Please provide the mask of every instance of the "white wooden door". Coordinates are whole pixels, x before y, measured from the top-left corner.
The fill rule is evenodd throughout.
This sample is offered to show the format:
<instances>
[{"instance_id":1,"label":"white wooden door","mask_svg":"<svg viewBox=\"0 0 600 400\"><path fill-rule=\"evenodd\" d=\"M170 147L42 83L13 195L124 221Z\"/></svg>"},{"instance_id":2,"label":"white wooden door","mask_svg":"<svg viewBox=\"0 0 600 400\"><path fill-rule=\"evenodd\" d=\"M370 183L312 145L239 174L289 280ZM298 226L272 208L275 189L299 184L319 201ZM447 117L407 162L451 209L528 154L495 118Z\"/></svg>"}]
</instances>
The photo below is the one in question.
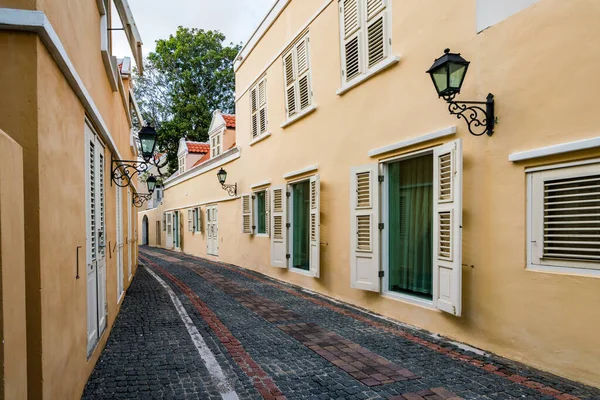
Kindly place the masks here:
<instances>
[{"instance_id":1,"label":"white wooden door","mask_svg":"<svg viewBox=\"0 0 600 400\"><path fill-rule=\"evenodd\" d=\"M106 325L106 277L105 246L105 217L104 194L104 171L105 167L104 146L87 124L85 125L86 161L86 259L87 323L87 348L88 352L93 349Z\"/></svg>"},{"instance_id":2,"label":"white wooden door","mask_svg":"<svg viewBox=\"0 0 600 400\"><path fill-rule=\"evenodd\" d=\"M132 203L132 193L131 188L127 187L127 223L128 227L127 238L126 243L127 241L128 265L128 275L129 281L132 277L133 247L132 245L134 241L133 238Z\"/></svg>"},{"instance_id":3,"label":"white wooden door","mask_svg":"<svg viewBox=\"0 0 600 400\"><path fill-rule=\"evenodd\" d=\"M209 206L205 209L207 209L207 253L211 255L218 256L218 205L213 206Z\"/></svg>"},{"instance_id":4,"label":"white wooden door","mask_svg":"<svg viewBox=\"0 0 600 400\"><path fill-rule=\"evenodd\" d=\"M172 249L173 247L173 213L171 212L167 212L165 216L166 216L166 248L168 249Z\"/></svg>"},{"instance_id":5,"label":"white wooden door","mask_svg":"<svg viewBox=\"0 0 600 400\"><path fill-rule=\"evenodd\" d=\"M122 188L117 186L116 191L116 245L115 243L116 249L117 277L117 301L120 301L124 291L124 283L123 260L123 223L122 200Z\"/></svg>"}]
</instances>

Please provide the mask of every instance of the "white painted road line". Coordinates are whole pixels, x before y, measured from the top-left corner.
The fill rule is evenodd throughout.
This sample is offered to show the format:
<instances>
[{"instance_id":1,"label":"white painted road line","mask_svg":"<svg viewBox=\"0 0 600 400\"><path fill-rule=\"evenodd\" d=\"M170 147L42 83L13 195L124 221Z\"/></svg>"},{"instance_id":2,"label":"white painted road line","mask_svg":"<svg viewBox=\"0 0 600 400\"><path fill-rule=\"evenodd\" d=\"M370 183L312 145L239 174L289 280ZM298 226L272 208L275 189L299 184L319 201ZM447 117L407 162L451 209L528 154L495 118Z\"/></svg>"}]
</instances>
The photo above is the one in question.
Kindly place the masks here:
<instances>
[{"instance_id":1,"label":"white painted road line","mask_svg":"<svg viewBox=\"0 0 600 400\"><path fill-rule=\"evenodd\" d=\"M184 323L191 338L222 398L226 400L239 400L239 397L225 376L213 353L209 349L181 302L171 288L149 267L145 266L146 270L163 286L169 295L181 319Z\"/></svg>"}]
</instances>

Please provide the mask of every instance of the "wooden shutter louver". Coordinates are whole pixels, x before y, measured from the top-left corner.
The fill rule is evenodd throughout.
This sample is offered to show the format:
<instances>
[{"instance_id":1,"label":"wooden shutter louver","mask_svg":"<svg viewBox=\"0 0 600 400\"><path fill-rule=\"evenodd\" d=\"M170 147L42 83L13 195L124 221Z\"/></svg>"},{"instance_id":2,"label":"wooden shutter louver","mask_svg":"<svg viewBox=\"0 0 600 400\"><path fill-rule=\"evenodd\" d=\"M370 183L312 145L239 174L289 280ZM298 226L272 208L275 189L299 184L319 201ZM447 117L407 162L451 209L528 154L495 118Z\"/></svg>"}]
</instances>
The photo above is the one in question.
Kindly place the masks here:
<instances>
[{"instance_id":1,"label":"wooden shutter louver","mask_svg":"<svg viewBox=\"0 0 600 400\"><path fill-rule=\"evenodd\" d=\"M267 190L265 190L265 234L268 235L270 234L270 192L267 188Z\"/></svg>"},{"instance_id":2,"label":"wooden shutter louver","mask_svg":"<svg viewBox=\"0 0 600 400\"><path fill-rule=\"evenodd\" d=\"M296 47L297 61L297 67L298 75L300 75L308 69L307 48L306 37L298 43Z\"/></svg>"},{"instance_id":3,"label":"wooden shutter louver","mask_svg":"<svg viewBox=\"0 0 600 400\"><path fill-rule=\"evenodd\" d=\"M271 193L271 205L270 210L272 215L271 244L271 266L282 268L287 268L288 264L287 257L287 248L286 207L287 200L286 193L286 186L277 186L272 188Z\"/></svg>"},{"instance_id":4,"label":"wooden shutter louver","mask_svg":"<svg viewBox=\"0 0 600 400\"><path fill-rule=\"evenodd\" d=\"M543 258L548 259L580 261L588 261L600 260L600 174L548 180L544 181L543 188L544 192L543 215Z\"/></svg>"},{"instance_id":5,"label":"wooden shutter louver","mask_svg":"<svg viewBox=\"0 0 600 400\"><path fill-rule=\"evenodd\" d=\"M359 40L358 35L345 44L346 81L349 81L360 74L360 61L359 44Z\"/></svg>"},{"instance_id":6,"label":"wooden shutter louver","mask_svg":"<svg viewBox=\"0 0 600 400\"><path fill-rule=\"evenodd\" d=\"M300 110L304 110L311 104L310 95L310 91L309 76L305 74L299 81L299 90L300 106Z\"/></svg>"},{"instance_id":7,"label":"wooden shutter louver","mask_svg":"<svg viewBox=\"0 0 600 400\"><path fill-rule=\"evenodd\" d=\"M462 294L462 192L462 142L460 139L434 149L434 201L433 224L434 248L433 261L434 265L433 288L433 298L436 308L457 316L461 316Z\"/></svg>"},{"instance_id":8,"label":"wooden shutter louver","mask_svg":"<svg viewBox=\"0 0 600 400\"><path fill-rule=\"evenodd\" d=\"M346 39L360 28L360 20L358 0L343 0L343 21L344 35Z\"/></svg>"},{"instance_id":9,"label":"wooden shutter louver","mask_svg":"<svg viewBox=\"0 0 600 400\"><path fill-rule=\"evenodd\" d=\"M99 181L99 200L98 198L99 206L99 231L98 240L101 242L98 244L103 245L105 242L104 238L105 232L105 220L104 187L104 157L102 153L103 149L100 145L99 154L99 165L98 169ZM99 252L101 256L105 255L105 247L99 247Z\"/></svg>"},{"instance_id":10,"label":"wooden shutter louver","mask_svg":"<svg viewBox=\"0 0 600 400\"><path fill-rule=\"evenodd\" d=\"M96 171L95 158L95 144L90 141L89 144L89 168L90 190L90 234L90 238L92 261L96 261L97 252L96 217L96 176L95 169Z\"/></svg>"},{"instance_id":11,"label":"wooden shutter louver","mask_svg":"<svg viewBox=\"0 0 600 400\"><path fill-rule=\"evenodd\" d=\"M248 234L253 234L252 217L252 203L250 195L246 194L241 196L242 204L242 232Z\"/></svg>"},{"instance_id":12,"label":"wooden shutter louver","mask_svg":"<svg viewBox=\"0 0 600 400\"><path fill-rule=\"evenodd\" d=\"M310 226L309 233L310 231L310 249L309 260L310 272L313 277L320 277L320 177L318 174L310 178L310 218L309 222Z\"/></svg>"},{"instance_id":13,"label":"wooden shutter louver","mask_svg":"<svg viewBox=\"0 0 600 400\"><path fill-rule=\"evenodd\" d=\"M382 15L369 25L367 30L368 42L368 64L369 68L375 65L385 58L385 48L384 25L384 16Z\"/></svg>"},{"instance_id":14,"label":"wooden shutter louver","mask_svg":"<svg viewBox=\"0 0 600 400\"><path fill-rule=\"evenodd\" d=\"M259 132L259 117L257 112L258 110L258 97L257 88L253 88L250 93L251 101L251 119L252 119L251 123L252 137L254 138L258 136Z\"/></svg>"},{"instance_id":15,"label":"wooden shutter louver","mask_svg":"<svg viewBox=\"0 0 600 400\"><path fill-rule=\"evenodd\" d=\"M312 101L312 93L310 85L309 39L307 33L294 44L287 54L283 56L284 66L284 76L286 95L286 102L287 118L291 117L310 106Z\"/></svg>"},{"instance_id":16,"label":"wooden shutter louver","mask_svg":"<svg viewBox=\"0 0 600 400\"><path fill-rule=\"evenodd\" d=\"M380 271L379 233L376 227L379 220L379 197L378 164L370 164L362 166L351 168L350 179L350 216L351 287L359 289L378 292L380 287L379 269Z\"/></svg>"},{"instance_id":17,"label":"wooden shutter louver","mask_svg":"<svg viewBox=\"0 0 600 400\"><path fill-rule=\"evenodd\" d=\"M189 232L193 232L193 212L190 208L188 211L187 209L188 219L188 230Z\"/></svg>"}]
</instances>

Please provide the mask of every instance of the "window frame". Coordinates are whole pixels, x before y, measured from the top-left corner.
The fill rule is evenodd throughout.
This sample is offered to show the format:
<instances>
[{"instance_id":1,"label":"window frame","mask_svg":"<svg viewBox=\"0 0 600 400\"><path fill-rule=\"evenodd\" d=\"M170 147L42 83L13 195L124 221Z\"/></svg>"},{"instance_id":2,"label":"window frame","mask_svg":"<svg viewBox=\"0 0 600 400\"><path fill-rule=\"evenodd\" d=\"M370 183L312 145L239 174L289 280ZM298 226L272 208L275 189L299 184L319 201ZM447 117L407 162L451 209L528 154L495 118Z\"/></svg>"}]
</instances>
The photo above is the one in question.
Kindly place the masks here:
<instances>
[{"instance_id":1,"label":"window frame","mask_svg":"<svg viewBox=\"0 0 600 400\"><path fill-rule=\"evenodd\" d=\"M217 157L218 156L223 153L222 149L223 145L223 137L224 129L221 129L216 133L212 135L211 136L209 141L210 145L210 150L211 158Z\"/></svg>"},{"instance_id":2,"label":"window frame","mask_svg":"<svg viewBox=\"0 0 600 400\"><path fill-rule=\"evenodd\" d=\"M414 158L429 154L434 155L434 147L385 159L379 162L379 173L384 176L384 182L380 186L381 210L380 209L381 220L384 224L383 229L379 230L381 247L380 253L381 265L381 269L384 273L381 284L381 294L382 296L422 306L434 310L438 310L435 306L433 298L430 300L404 293L397 292L389 290L389 278L390 274L389 269L389 209L389 191L387 183L389 180L389 164ZM433 280L434 265L432 263L432 284Z\"/></svg>"},{"instance_id":3,"label":"window frame","mask_svg":"<svg viewBox=\"0 0 600 400\"><path fill-rule=\"evenodd\" d=\"M182 154L184 155L179 156L178 161L178 167L179 175L185 173L186 169L186 154Z\"/></svg>"},{"instance_id":4,"label":"window frame","mask_svg":"<svg viewBox=\"0 0 600 400\"><path fill-rule=\"evenodd\" d=\"M595 262L543 259L543 250L533 244L543 240L543 194L535 191L535 185L542 185L545 180L561 179L589 175L591 171L597 173L600 163L597 159L595 163L581 162L550 166L546 168L536 168L526 172L527 186L527 208L526 212L527 230L526 244L527 258L527 270L543 272L551 272L572 275L600 276L600 261L596 262L597 267L589 267Z\"/></svg>"},{"instance_id":5,"label":"window frame","mask_svg":"<svg viewBox=\"0 0 600 400\"><path fill-rule=\"evenodd\" d=\"M269 127L268 106L268 87L266 75L262 75L250 89L248 92L249 96L250 120L250 143L253 144L270 135ZM260 98L259 91L261 82L264 86L264 104L260 105ZM260 118L260 114L262 110L264 110L265 116L265 129L261 131ZM257 119L257 135L253 136L253 120L256 115ZM256 92L256 97L257 107L254 111L252 107L253 97L253 92Z\"/></svg>"},{"instance_id":6,"label":"window frame","mask_svg":"<svg viewBox=\"0 0 600 400\"><path fill-rule=\"evenodd\" d=\"M259 237L269 237L269 231L267 226L270 222L270 219L267 213L267 208L268 208L267 204L268 198L267 191L268 193L268 188L264 188L252 191L251 198L252 203L253 213L252 212L253 218L252 225L256 227L254 236ZM265 223L265 232L261 233L258 229L258 202L256 199L258 193L264 193L265 199L264 207Z\"/></svg>"}]
</instances>

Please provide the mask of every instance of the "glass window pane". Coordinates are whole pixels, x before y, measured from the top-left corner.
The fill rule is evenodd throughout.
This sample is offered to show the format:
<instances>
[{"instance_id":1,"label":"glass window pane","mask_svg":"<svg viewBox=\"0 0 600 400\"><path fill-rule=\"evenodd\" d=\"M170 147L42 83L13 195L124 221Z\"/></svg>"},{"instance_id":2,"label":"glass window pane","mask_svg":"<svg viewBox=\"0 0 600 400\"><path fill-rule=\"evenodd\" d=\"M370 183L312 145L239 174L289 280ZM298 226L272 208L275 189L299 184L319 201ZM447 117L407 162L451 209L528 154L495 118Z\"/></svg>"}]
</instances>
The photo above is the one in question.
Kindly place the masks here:
<instances>
[{"instance_id":1,"label":"glass window pane","mask_svg":"<svg viewBox=\"0 0 600 400\"><path fill-rule=\"evenodd\" d=\"M308 271L309 269L309 226L310 204L310 185L309 181L305 181L292 186L292 253L292 267Z\"/></svg>"},{"instance_id":2,"label":"glass window pane","mask_svg":"<svg viewBox=\"0 0 600 400\"><path fill-rule=\"evenodd\" d=\"M430 154L389 164L389 176L388 182L389 196L389 285L388 290L398 292L405 293L428 299L432 299L433 216L433 156Z\"/></svg>"},{"instance_id":3,"label":"glass window pane","mask_svg":"<svg viewBox=\"0 0 600 400\"><path fill-rule=\"evenodd\" d=\"M257 233L262 234L266 234L265 207L265 193L266 192L262 191L255 194L256 207L256 217L255 215L256 221Z\"/></svg>"}]
</instances>

